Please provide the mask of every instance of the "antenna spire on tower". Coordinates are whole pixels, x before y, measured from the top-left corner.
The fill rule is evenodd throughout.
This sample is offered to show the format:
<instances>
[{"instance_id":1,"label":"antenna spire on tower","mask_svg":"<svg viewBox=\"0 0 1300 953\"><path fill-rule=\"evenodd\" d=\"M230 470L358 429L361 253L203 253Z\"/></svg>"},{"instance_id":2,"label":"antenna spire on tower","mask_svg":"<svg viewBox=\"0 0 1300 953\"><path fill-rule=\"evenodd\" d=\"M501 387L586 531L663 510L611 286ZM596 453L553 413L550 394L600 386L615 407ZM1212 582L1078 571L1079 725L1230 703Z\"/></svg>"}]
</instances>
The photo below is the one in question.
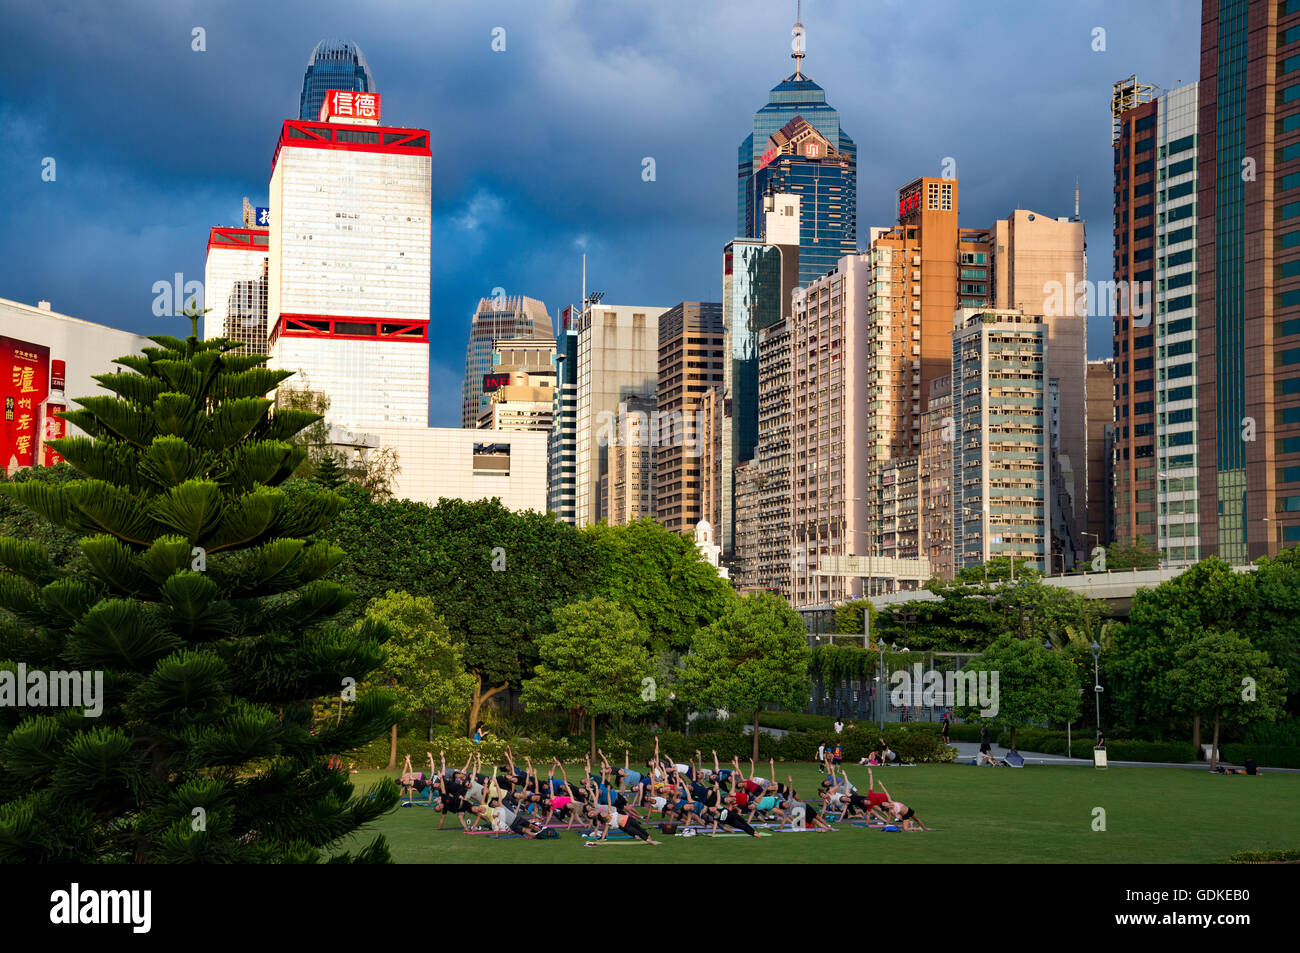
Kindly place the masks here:
<instances>
[{"instance_id":1,"label":"antenna spire on tower","mask_svg":"<svg viewBox=\"0 0 1300 953\"><path fill-rule=\"evenodd\" d=\"M804 37L804 29L801 19L801 0L797 0L797 7L796 22L792 31L795 38L793 46L792 57L796 63L795 79L802 79L801 68L802 60L805 56Z\"/></svg>"},{"instance_id":2,"label":"antenna spire on tower","mask_svg":"<svg viewBox=\"0 0 1300 953\"><path fill-rule=\"evenodd\" d=\"M1079 180L1076 175L1076 183L1074 193L1074 220L1078 222L1080 217L1079 184Z\"/></svg>"}]
</instances>

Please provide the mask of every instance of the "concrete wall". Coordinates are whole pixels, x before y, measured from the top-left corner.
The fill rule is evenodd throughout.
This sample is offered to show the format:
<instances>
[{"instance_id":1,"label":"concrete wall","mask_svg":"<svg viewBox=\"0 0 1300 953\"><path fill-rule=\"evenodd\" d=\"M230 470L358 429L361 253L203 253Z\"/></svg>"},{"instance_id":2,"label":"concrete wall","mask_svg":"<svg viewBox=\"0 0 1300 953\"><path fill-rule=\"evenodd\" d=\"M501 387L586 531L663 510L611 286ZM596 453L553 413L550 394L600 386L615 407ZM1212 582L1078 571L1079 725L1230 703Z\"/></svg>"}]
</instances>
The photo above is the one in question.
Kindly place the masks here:
<instances>
[{"instance_id":1,"label":"concrete wall","mask_svg":"<svg viewBox=\"0 0 1300 953\"><path fill-rule=\"evenodd\" d=\"M381 446L395 448L400 468L393 483L393 498L415 500L435 506L442 497L468 500L498 498L511 510L546 512L547 468L547 434L543 432L491 431L469 429L409 427L405 428L367 429L364 433L378 437ZM474 468L474 444L504 444L510 447L508 473Z\"/></svg>"}]
</instances>

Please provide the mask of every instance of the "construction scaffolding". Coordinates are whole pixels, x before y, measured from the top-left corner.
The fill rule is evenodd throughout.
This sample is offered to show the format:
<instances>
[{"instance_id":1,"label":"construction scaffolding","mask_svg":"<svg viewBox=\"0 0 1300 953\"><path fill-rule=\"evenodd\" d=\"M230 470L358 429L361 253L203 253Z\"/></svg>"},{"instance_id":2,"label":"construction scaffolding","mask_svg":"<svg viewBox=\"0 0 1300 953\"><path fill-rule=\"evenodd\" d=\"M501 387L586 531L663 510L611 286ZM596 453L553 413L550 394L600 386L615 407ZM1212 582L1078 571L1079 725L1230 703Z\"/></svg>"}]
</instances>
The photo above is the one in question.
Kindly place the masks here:
<instances>
[{"instance_id":1,"label":"construction scaffolding","mask_svg":"<svg viewBox=\"0 0 1300 953\"><path fill-rule=\"evenodd\" d=\"M1158 86L1139 83L1135 74L1125 79L1113 84L1112 103L1112 143L1118 142L1122 132L1122 117L1124 113L1155 98L1159 92Z\"/></svg>"}]
</instances>

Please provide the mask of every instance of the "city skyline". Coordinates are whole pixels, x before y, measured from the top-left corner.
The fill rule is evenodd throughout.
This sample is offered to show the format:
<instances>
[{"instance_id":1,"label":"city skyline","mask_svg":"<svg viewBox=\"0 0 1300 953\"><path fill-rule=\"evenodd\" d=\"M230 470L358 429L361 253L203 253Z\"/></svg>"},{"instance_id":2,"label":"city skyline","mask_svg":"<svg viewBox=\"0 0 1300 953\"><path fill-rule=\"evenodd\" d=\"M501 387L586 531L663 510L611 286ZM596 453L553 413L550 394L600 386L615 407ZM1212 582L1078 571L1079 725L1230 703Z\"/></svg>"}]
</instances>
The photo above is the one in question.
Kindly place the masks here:
<instances>
[{"instance_id":1,"label":"city skyline","mask_svg":"<svg viewBox=\"0 0 1300 953\"><path fill-rule=\"evenodd\" d=\"M734 236L734 150L767 90L795 70L789 54L793 3L763 3L693 10L694 32L677 30L684 4L628 13L573 2L469 13L453 22L419 11L359 17L349 8L290 5L269 28L254 11L191 15L142 4L108 22L87 21L75 35L40 11L5 5L16 34L33 36L7 59L0 108L12 133L0 147L7 168L22 170L3 186L6 228L0 249L12 268L4 295L144 334L176 330L177 321L151 315L155 281L202 279L205 235L212 224L239 225L241 197L263 206L275 136L283 120L296 115L304 59L323 36L340 36L366 50L392 123L435 130L431 350L432 425L455 425L454 402L474 303L497 289L542 300L553 317L579 297L581 254L587 251L589 283L612 299L667 306L681 300L717 300L722 247ZM963 189L962 225L979 225L1014 207L1069 215L1077 175L1090 231L1090 278L1110 277L1111 154L1105 148L1110 86L1132 72L1164 89L1196 80L1198 9L1186 1L1128 7L1106 2L1071 10L978 11L948 3L927 9L814 1L802 10L807 39L802 71L824 88L858 142L858 246L869 227L896 222L896 188L954 158ZM79 57L93 36L113 36L96 68L118 74L116 100L130 103L108 122ZM1026 66L1014 75L968 64L999 58L990 36L1029 56L1050 48L1050 70ZM1092 319L1089 357L1107 356L1112 338L1108 318ZM424 35L441 36L436 71L419 61ZM40 222L49 246L22 241L22 223ZM934 38L899 50L880 38L903 35ZM490 146L497 129L505 139L536 147L504 149ZM46 157L58 163L55 181L41 181ZM123 38L121 24L137 20L149 28ZM1105 29L1106 51L1093 51L1095 27ZM654 159L655 180L643 180L646 157ZM505 50L492 49L498 25Z\"/></svg>"}]
</instances>

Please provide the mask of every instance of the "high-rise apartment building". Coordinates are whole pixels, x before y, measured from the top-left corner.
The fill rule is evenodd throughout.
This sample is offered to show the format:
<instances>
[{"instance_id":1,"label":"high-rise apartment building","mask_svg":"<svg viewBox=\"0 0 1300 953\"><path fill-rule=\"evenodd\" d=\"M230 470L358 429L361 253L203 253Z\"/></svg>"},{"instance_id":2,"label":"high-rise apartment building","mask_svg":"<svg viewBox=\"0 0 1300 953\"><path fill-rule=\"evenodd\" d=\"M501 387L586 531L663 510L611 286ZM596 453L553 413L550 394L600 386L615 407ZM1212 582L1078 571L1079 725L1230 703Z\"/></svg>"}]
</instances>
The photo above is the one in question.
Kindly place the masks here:
<instances>
[{"instance_id":1,"label":"high-rise apartment building","mask_svg":"<svg viewBox=\"0 0 1300 953\"><path fill-rule=\"evenodd\" d=\"M950 373L932 381L929 389L930 401L922 420L918 476L920 521L919 540L920 555L928 560L934 574L944 579L952 579L954 575L953 560L953 461L956 430L952 407L952 378Z\"/></svg>"},{"instance_id":2,"label":"high-rise apartment building","mask_svg":"<svg viewBox=\"0 0 1300 953\"><path fill-rule=\"evenodd\" d=\"M265 354L267 347L268 230L264 228L244 228L212 227L209 234L205 266L204 305L208 310L204 318L203 335L205 339L221 337L240 341L236 354Z\"/></svg>"},{"instance_id":3,"label":"high-rise apartment building","mask_svg":"<svg viewBox=\"0 0 1300 953\"><path fill-rule=\"evenodd\" d=\"M956 569L983 564L992 558L1007 557L1046 574L1052 561L1050 520L1051 464L1048 406L1048 331L1043 317L1012 310L962 309L953 316L952 357L952 414L955 433L953 464L954 562Z\"/></svg>"},{"instance_id":4,"label":"high-rise apartment building","mask_svg":"<svg viewBox=\"0 0 1300 953\"><path fill-rule=\"evenodd\" d=\"M791 405L792 485L791 530L796 570L791 595L795 607L823 604L862 593L859 579L819 575L826 558L866 553L868 502L863 491L867 484L869 388L866 372L871 331L866 318L871 302L871 271L865 255L843 257L835 271L813 282L797 296L791 319Z\"/></svg>"},{"instance_id":5,"label":"high-rise apartment building","mask_svg":"<svg viewBox=\"0 0 1300 953\"><path fill-rule=\"evenodd\" d=\"M870 247L874 290L870 318L872 330L872 403L875 419L870 436L874 461L919 453L921 417L928 404L930 382L950 372L953 312L961 307L986 307L992 302L992 238L988 231L958 228L959 184L957 179L922 177L899 189L899 224L889 229L872 229Z\"/></svg>"},{"instance_id":6,"label":"high-rise apartment building","mask_svg":"<svg viewBox=\"0 0 1300 953\"><path fill-rule=\"evenodd\" d=\"M1270 0L1203 0L1197 151L1197 321L1200 551L1241 565L1300 542L1300 301L1300 53L1300 4Z\"/></svg>"},{"instance_id":7,"label":"high-rise apartment building","mask_svg":"<svg viewBox=\"0 0 1300 953\"><path fill-rule=\"evenodd\" d=\"M368 93L377 92L374 79L363 53L355 43L336 40L322 40L313 51L306 66L300 98L300 120L315 121L319 119L321 109L328 91L339 90Z\"/></svg>"},{"instance_id":8,"label":"high-rise apartment building","mask_svg":"<svg viewBox=\"0 0 1300 953\"><path fill-rule=\"evenodd\" d=\"M1051 471L1055 486L1052 498L1054 513L1052 524L1058 540L1053 548L1071 564L1082 547L1081 531L1086 523L1087 462L1085 405L1087 313L1072 306L1077 302L1068 289L1086 287L1086 247L1085 224L1079 217L1075 217L1055 217L1016 208L1007 218L996 221L992 229L992 307L1003 310L1017 310L1045 316L1049 361L1046 371L1049 395L1055 394L1057 412L1049 421L1054 462ZM982 269L962 266L962 286L977 287Z\"/></svg>"},{"instance_id":9,"label":"high-rise apartment building","mask_svg":"<svg viewBox=\"0 0 1300 953\"><path fill-rule=\"evenodd\" d=\"M702 459L697 423L700 398L709 389L723 385L723 329L722 306L720 302L682 302L662 314L658 324L658 408L660 425L657 429L655 516L671 532L693 536L696 524L704 517L701 507Z\"/></svg>"},{"instance_id":10,"label":"high-rise apartment building","mask_svg":"<svg viewBox=\"0 0 1300 953\"><path fill-rule=\"evenodd\" d=\"M1089 362L1087 368L1088 522L1083 534L1087 560L1095 547L1104 546L1113 540L1113 434L1116 403L1114 396L1114 361L1110 358Z\"/></svg>"},{"instance_id":11,"label":"high-rise apartment building","mask_svg":"<svg viewBox=\"0 0 1300 953\"><path fill-rule=\"evenodd\" d=\"M472 428L489 403L491 377L496 371L494 356L496 343L501 340L533 340L554 351L555 341L550 318L543 302L527 297L501 296L480 299L472 319L466 353L466 367L462 390L462 426Z\"/></svg>"},{"instance_id":12,"label":"high-rise apartment building","mask_svg":"<svg viewBox=\"0 0 1300 953\"><path fill-rule=\"evenodd\" d=\"M697 417L701 480L701 514L714 532L716 546L716 528L722 524L722 487L723 483L722 454L724 403L722 387L709 388L701 397Z\"/></svg>"},{"instance_id":13,"label":"high-rise apartment building","mask_svg":"<svg viewBox=\"0 0 1300 953\"><path fill-rule=\"evenodd\" d=\"M735 521L735 553L731 574L734 585L741 591L753 591L758 589L758 553L760 529L760 507L759 464L755 458L743 463L736 468L734 477Z\"/></svg>"},{"instance_id":14,"label":"high-rise apartment building","mask_svg":"<svg viewBox=\"0 0 1300 953\"><path fill-rule=\"evenodd\" d=\"M562 309L560 331L556 346L556 382L551 432L548 443L547 509L562 521L572 524L576 521L576 471L577 449L576 417L577 403L578 330L580 322L572 305Z\"/></svg>"},{"instance_id":15,"label":"high-rise apartment building","mask_svg":"<svg viewBox=\"0 0 1300 953\"><path fill-rule=\"evenodd\" d=\"M431 155L428 130L381 126L379 94L329 93L323 112L328 121L285 120L272 164L268 242L268 365L300 374L285 386L322 390L330 399L329 423L348 430L428 425Z\"/></svg>"},{"instance_id":16,"label":"high-rise apartment building","mask_svg":"<svg viewBox=\"0 0 1300 953\"><path fill-rule=\"evenodd\" d=\"M796 194L801 200L799 211L799 284L805 284L833 269L841 257L856 252L856 144L840 127L839 112L827 103L824 89L802 73L804 30L796 23L795 72L771 90L768 103L754 114L752 131L738 148L738 203L737 236L781 244L787 241L771 234L765 211L773 190Z\"/></svg>"},{"instance_id":17,"label":"high-rise apartment building","mask_svg":"<svg viewBox=\"0 0 1300 953\"><path fill-rule=\"evenodd\" d=\"M867 482L868 517L877 531L879 547L872 555L888 559L915 560L921 555L920 510L921 487L918 456L899 457L873 465L870 469Z\"/></svg>"},{"instance_id":18,"label":"high-rise apartment building","mask_svg":"<svg viewBox=\"0 0 1300 953\"><path fill-rule=\"evenodd\" d=\"M601 304L588 309L582 317L578 336L575 415L576 457L574 496L574 518L577 526L587 526L607 518L600 492L601 476L608 472L607 436L618 411L619 403L629 397L656 393L658 382L658 321L667 308L605 305Z\"/></svg>"},{"instance_id":19,"label":"high-rise apartment building","mask_svg":"<svg viewBox=\"0 0 1300 953\"><path fill-rule=\"evenodd\" d=\"M624 525L646 517L654 517L656 510L656 472L655 468L657 419L657 398L652 395L630 397L618 403L617 426L607 446L608 471L603 479L607 487L608 499L602 510L609 525Z\"/></svg>"},{"instance_id":20,"label":"high-rise apartment building","mask_svg":"<svg viewBox=\"0 0 1300 953\"><path fill-rule=\"evenodd\" d=\"M1115 281L1124 291L1114 321L1114 401L1113 524L1116 539L1139 540L1158 552L1164 565L1189 565L1199 560L1197 377L1197 242L1198 88L1196 83L1159 95L1132 77L1115 85L1112 98L1115 193Z\"/></svg>"},{"instance_id":21,"label":"high-rise apartment building","mask_svg":"<svg viewBox=\"0 0 1300 953\"><path fill-rule=\"evenodd\" d=\"M759 421L756 457L759 470L757 480L759 499L756 580L757 588L788 598L791 590L792 572L791 506L793 501L792 372L791 319L783 318L777 323L759 332Z\"/></svg>"}]
</instances>

